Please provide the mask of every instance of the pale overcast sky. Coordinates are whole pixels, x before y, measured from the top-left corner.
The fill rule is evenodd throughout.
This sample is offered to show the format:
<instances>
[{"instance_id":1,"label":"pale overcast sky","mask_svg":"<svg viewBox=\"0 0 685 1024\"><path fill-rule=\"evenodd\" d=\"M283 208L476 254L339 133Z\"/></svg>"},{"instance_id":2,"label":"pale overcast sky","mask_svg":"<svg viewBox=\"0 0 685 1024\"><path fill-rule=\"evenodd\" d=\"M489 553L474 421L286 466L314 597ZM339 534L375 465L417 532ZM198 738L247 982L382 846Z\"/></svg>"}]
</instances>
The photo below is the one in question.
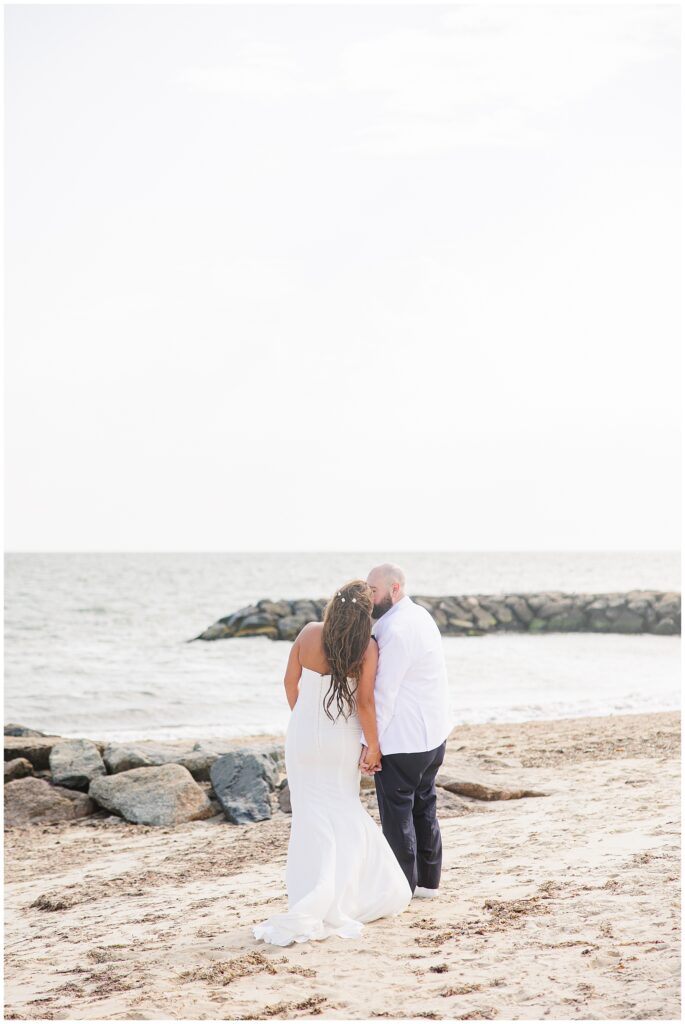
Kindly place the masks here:
<instances>
[{"instance_id":1,"label":"pale overcast sky","mask_svg":"<svg viewBox=\"0 0 685 1024\"><path fill-rule=\"evenodd\" d=\"M11 550L171 550L674 549L679 547L679 6L365 6L5 6L6 88L5 167L6 239L6 549Z\"/></svg>"}]
</instances>

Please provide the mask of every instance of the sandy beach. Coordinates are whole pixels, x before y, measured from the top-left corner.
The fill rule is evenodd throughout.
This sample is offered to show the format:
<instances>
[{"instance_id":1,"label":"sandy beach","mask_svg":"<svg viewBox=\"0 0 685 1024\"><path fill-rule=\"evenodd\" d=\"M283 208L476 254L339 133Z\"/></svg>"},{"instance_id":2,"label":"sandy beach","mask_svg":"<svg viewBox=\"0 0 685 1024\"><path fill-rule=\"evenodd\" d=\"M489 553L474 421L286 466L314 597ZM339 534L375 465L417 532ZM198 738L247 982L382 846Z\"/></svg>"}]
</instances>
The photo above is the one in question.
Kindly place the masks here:
<instances>
[{"instance_id":1,"label":"sandy beach","mask_svg":"<svg viewBox=\"0 0 685 1024\"><path fill-rule=\"evenodd\" d=\"M268 1019L272 1018L587 1019L680 1018L679 877L680 815L679 713L661 713L457 727L450 738L440 781L464 780L489 786L540 791L545 796L486 801L439 790L444 853L442 883L438 899L413 901L401 916L367 924L361 940L330 939L283 948L268 946L252 938L251 925L288 906L283 879L291 817L279 812L269 821L242 827L229 824L222 815L172 828L133 825L103 813L86 820L5 829L5 1017L11 1019ZM378 821L374 791L363 789L363 801Z\"/></svg>"}]
</instances>

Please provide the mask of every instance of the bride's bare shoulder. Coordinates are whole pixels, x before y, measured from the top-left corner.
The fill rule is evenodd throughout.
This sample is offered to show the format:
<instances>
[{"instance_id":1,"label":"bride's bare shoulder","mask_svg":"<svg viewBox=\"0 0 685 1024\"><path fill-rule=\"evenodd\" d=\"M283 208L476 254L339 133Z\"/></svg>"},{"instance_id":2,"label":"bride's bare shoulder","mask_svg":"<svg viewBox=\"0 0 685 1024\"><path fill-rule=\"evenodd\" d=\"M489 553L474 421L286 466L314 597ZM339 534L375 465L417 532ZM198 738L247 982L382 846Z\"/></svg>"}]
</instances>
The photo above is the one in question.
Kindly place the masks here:
<instances>
[{"instance_id":1,"label":"bride's bare shoulder","mask_svg":"<svg viewBox=\"0 0 685 1024\"><path fill-rule=\"evenodd\" d=\"M304 625L301 629L297 637L297 643L306 648L312 645L320 644L323 630L323 623L312 621Z\"/></svg>"},{"instance_id":2,"label":"bride's bare shoulder","mask_svg":"<svg viewBox=\"0 0 685 1024\"><path fill-rule=\"evenodd\" d=\"M378 645L375 636L371 636L364 654L364 661L378 662Z\"/></svg>"},{"instance_id":3,"label":"bride's bare shoulder","mask_svg":"<svg viewBox=\"0 0 685 1024\"><path fill-rule=\"evenodd\" d=\"M300 631L300 636L304 635L308 635L312 636L323 632L323 622L312 621L305 624Z\"/></svg>"}]
</instances>

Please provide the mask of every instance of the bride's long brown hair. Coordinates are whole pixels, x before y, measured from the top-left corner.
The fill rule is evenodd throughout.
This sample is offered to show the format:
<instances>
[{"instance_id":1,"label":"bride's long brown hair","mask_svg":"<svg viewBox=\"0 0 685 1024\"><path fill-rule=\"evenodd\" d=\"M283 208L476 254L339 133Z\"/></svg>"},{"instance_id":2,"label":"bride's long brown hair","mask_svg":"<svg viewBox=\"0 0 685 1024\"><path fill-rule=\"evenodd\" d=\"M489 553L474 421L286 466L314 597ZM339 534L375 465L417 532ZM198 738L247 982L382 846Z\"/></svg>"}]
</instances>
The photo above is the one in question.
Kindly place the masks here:
<instances>
[{"instance_id":1,"label":"bride's long brown hair","mask_svg":"<svg viewBox=\"0 0 685 1024\"><path fill-rule=\"evenodd\" d=\"M368 584L363 579L353 579L339 588L327 604L324 612L322 642L325 655L330 667L331 683L324 699L324 709L329 718L334 719L329 709L335 699L339 717L342 712L346 720L356 707L355 693L358 683L364 656L370 639L372 626L371 615L373 604L372 592ZM350 687L350 679L354 685Z\"/></svg>"}]
</instances>

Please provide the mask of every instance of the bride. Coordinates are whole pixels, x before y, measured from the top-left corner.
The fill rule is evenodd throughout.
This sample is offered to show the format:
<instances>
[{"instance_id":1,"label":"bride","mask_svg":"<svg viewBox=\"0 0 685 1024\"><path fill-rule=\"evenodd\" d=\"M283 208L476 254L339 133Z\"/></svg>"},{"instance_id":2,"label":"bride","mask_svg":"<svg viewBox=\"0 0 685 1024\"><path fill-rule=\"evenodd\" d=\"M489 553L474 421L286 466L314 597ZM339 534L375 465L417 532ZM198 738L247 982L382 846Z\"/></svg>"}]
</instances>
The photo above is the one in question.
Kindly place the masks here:
<instances>
[{"instance_id":1,"label":"bride","mask_svg":"<svg viewBox=\"0 0 685 1024\"><path fill-rule=\"evenodd\" d=\"M336 935L347 938L359 936L366 922L401 913L411 901L411 888L385 836L359 800L361 731L369 744L364 764L370 770L382 770L377 734L373 691L378 659L377 642L371 636L373 595L366 581L355 579L345 584L326 605L323 623L311 622L304 626L291 648L284 683L291 714L286 736L285 759L292 809L291 829L286 870L288 910L252 927L255 938L280 946Z\"/></svg>"}]
</instances>

